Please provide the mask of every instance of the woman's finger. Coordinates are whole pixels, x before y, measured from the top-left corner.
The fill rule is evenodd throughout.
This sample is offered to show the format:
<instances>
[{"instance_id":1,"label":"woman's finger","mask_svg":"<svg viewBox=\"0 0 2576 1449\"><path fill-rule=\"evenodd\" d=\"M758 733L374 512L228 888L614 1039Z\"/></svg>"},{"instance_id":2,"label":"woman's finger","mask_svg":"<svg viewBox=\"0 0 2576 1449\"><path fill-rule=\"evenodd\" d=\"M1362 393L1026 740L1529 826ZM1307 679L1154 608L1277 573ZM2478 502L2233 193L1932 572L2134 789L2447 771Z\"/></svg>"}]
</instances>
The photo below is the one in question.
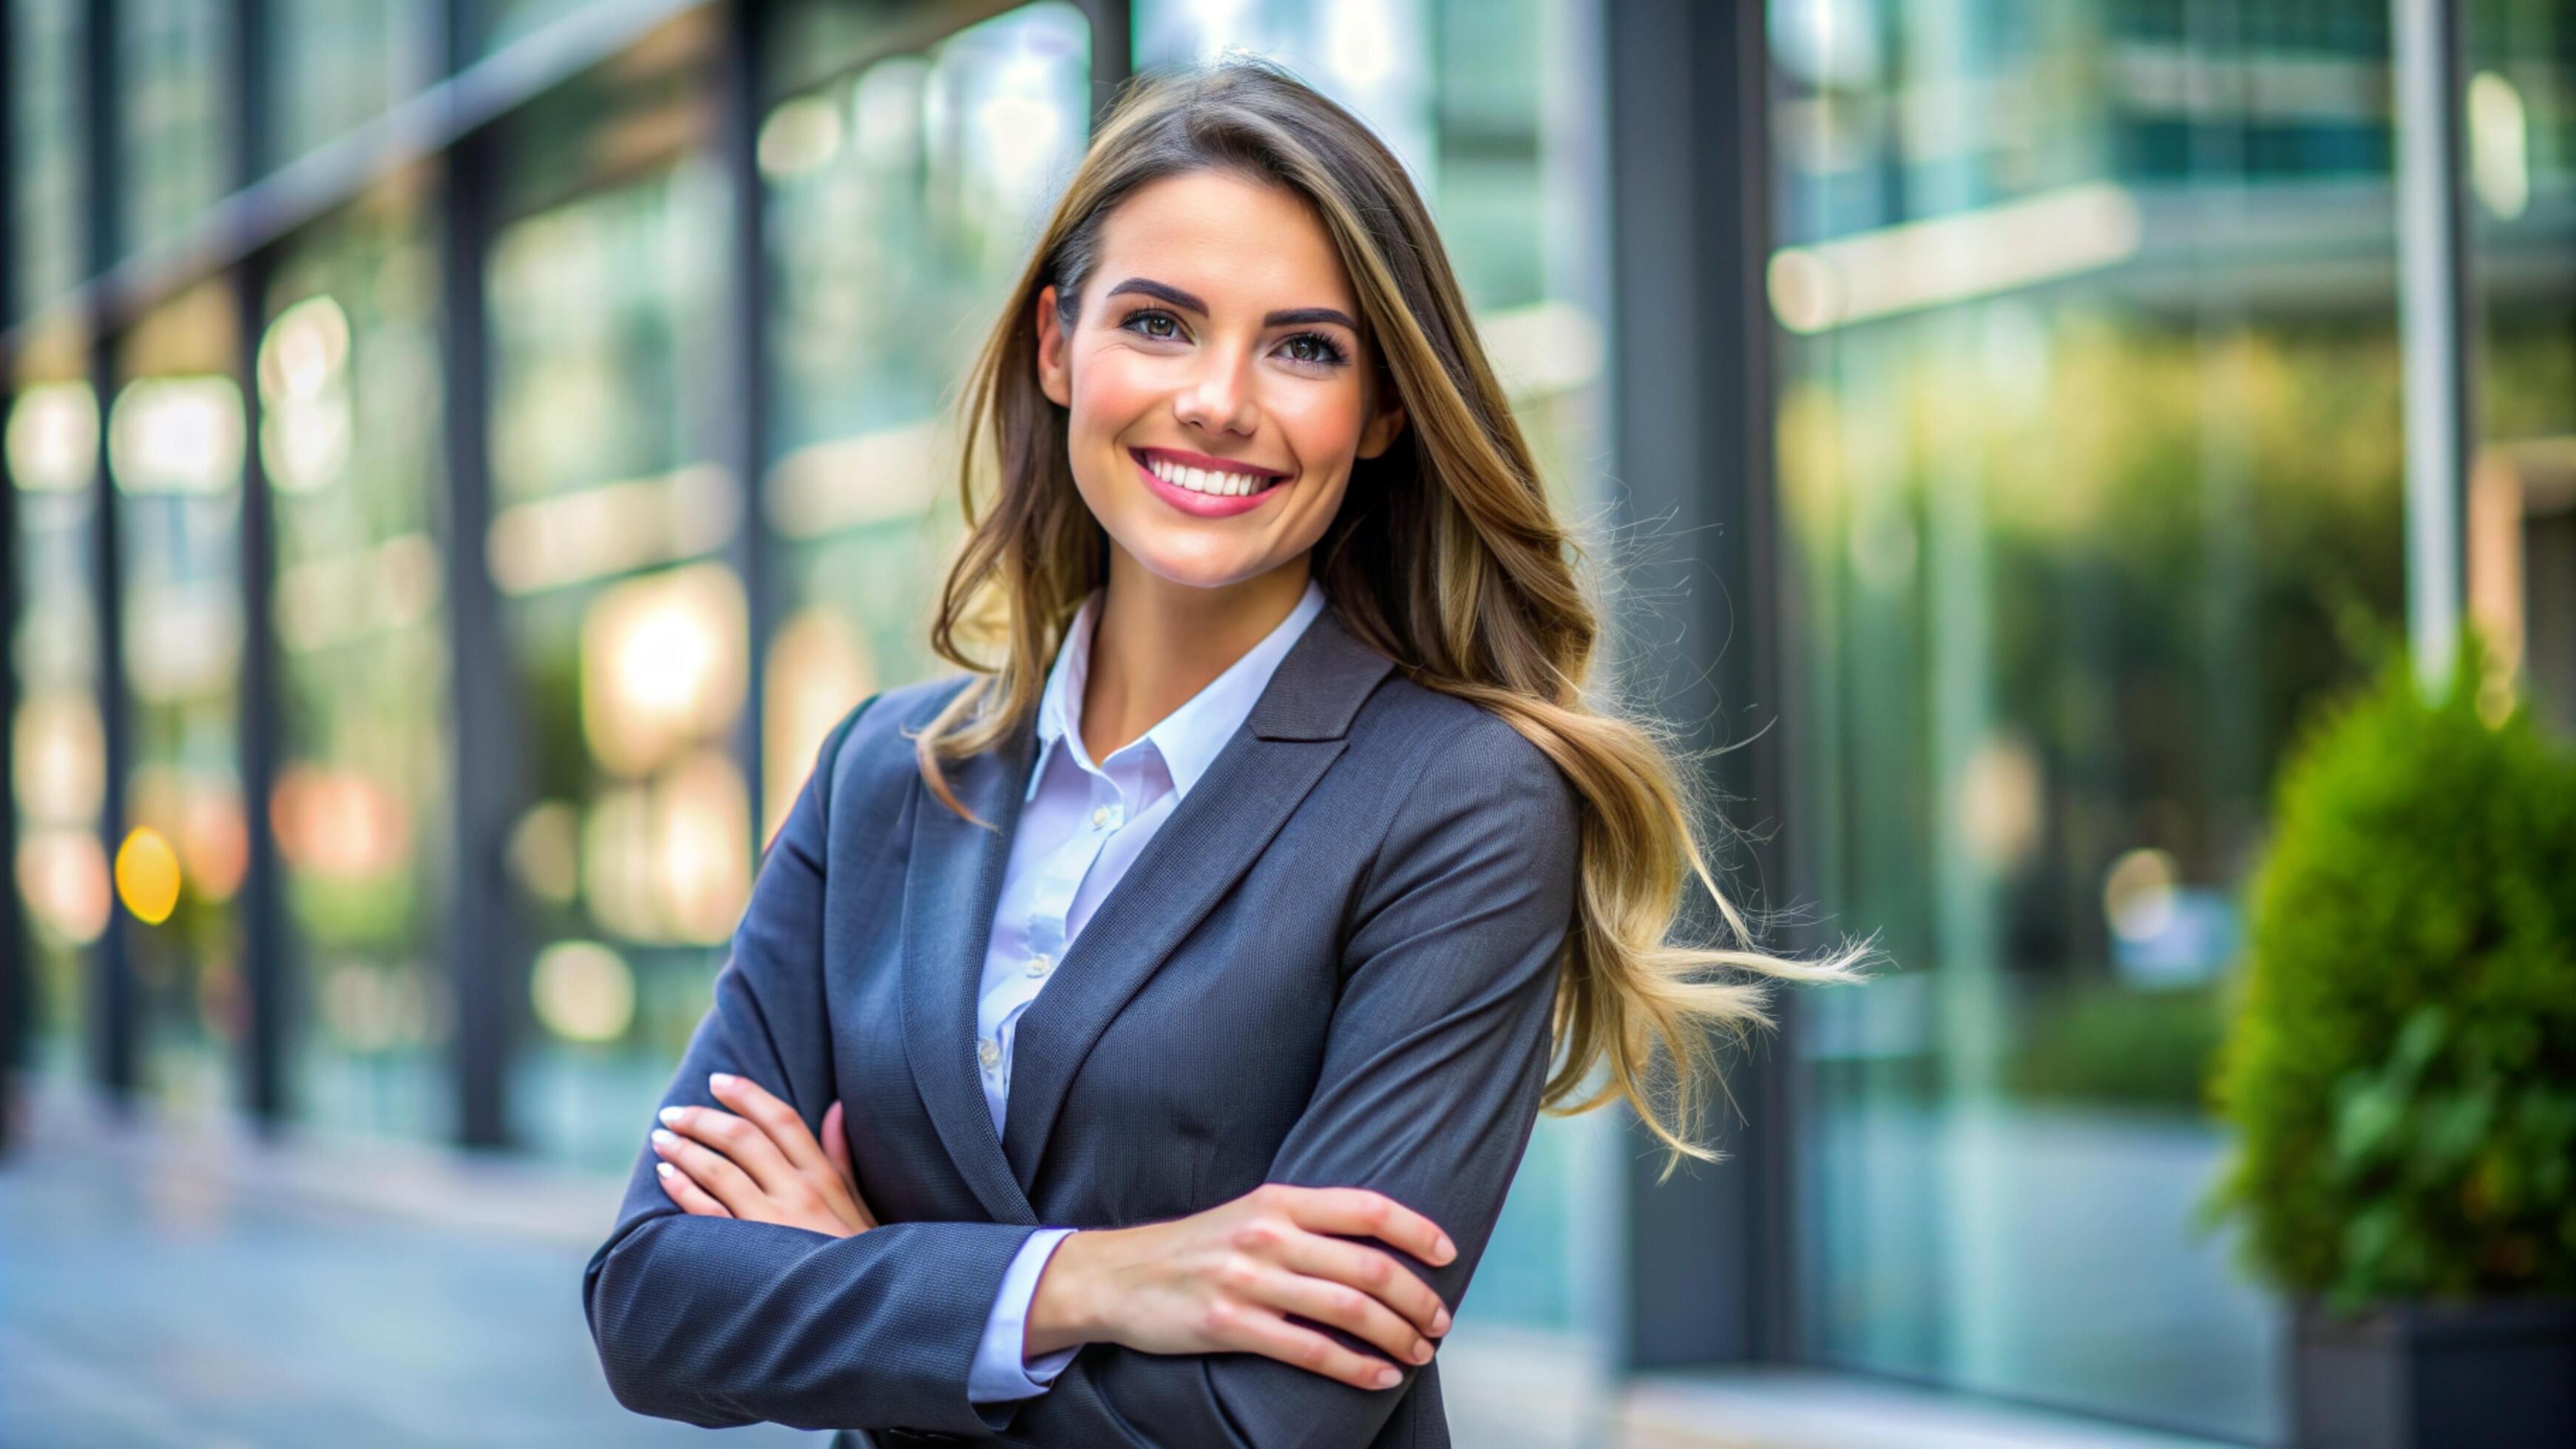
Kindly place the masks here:
<instances>
[{"instance_id":1,"label":"woman's finger","mask_svg":"<svg viewBox=\"0 0 2576 1449\"><path fill-rule=\"evenodd\" d=\"M717 1152L742 1171L762 1191L785 1202L810 1188L765 1131L745 1118L711 1108L674 1106L664 1108L658 1116L666 1127Z\"/></svg>"},{"instance_id":2,"label":"woman's finger","mask_svg":"<svg viewBox=\"0 0 2576 1449\"><path fill-rule=\"evenodd\" d=\"M761 1130L778 1149L786 1162L799 1170L809 1172L827 1169L825 1154L799 1113L791 1106L749 1078L717 1072L709 1077L710 1091L720 1101Z\"/></svg>"},{"instance_id":3,"label":"woman's finger","mask_svg":"<svg viewBox=\"0 0 2576 1449\"><path fill-rule=\"evenodd\" d=\"M1310 1232L1285 1235L1274 1258L1282 1267L1307 1277L1341 1284L1367 1294L1410 1321L1413 1330L1435 1337L1446 1333L1451 1321L1437 1292L1389 1254L1371 1246Z\"/></svg>"},{"instance_id":4,"label":"woman's finger","mask_svg":"<svg viewBox=\"0 0 2576 1449\"><path fill-rule=\"evenodd\" d=\"M1257 1353L1365 1389L1392 1388L1403 1377L1395 1366L1346 1348L1320 1332L1293 1325L1273 1313L1252 1306L1234 1315L1223 1334L1230 1346Z\"/></svg>"},{"instance_id":5,"label":"woman's finger","mask_svg":"<svg viewBox=\"0 0 2576 1449\"><path fill-rule=\"evenodd\" d=\"M837 1100L827 1109L823 1123L823 1149L832 1171L848 1192L850 1204L859 1219L852 1225L862 1231L878 1226L878 1221L858 1190L846 1132L844 1104Z\"/></svg>"},{"instance_id":6,"label":"woman's finger","mask_svg":"<svg viewBox=\"0 0 2576 1449\"><path fill-rule=\"evenodd\" d=\"M657 1128L652 1134L652 1144L658 1155L679 1168L735 1217L758 1218L766 1195L761 1187L726 1156L674 1131Z\"/></svg>"},{"instance_id":7,"label":"woman's finger","mask_svg":"<svg viewBox=\"0 0 2576 1449\"><path fill-rule=\"evenodd\" d=\"M1445 1233L1427 1217L1376 1191L1356 1188L1310 1188L1271 1183L1258 1191L1276 1195L1292 1220L1309 1231L1375 1237L1433 1266L1445 1265L1455 1257L1455 1248Z\"/></svg>"},{"instance_id":8,"label":"woman's finger","mask_svg":"<svg viewBox=\"0 0 2576 1449\"><path fill-rule=\"evenodd\" d=\"M857 1204L854 1189L847 1179L836 1174L827 1154L797 1110L747 1077L715 1072L709 1079L711 1091L764 1136L793 1181L775 1180L755 1161L744 1164L778 1197L802 1205L808 1198L855 1232L869 1225Z\"/></svg>"},{"instance_id":9,"label":"woman's finger","mask_svg":"<svg viewBox=\"0 0 2576 1449\"><path fill-rule=\"evenodd\" d=\"M1276 1269L1264 1273L1249 1290L1264 1303L1355 1334L1399 1361L1416 1365L1429 1361L1432 1350L1430 1340L1369 1292L1334 1281Z\"/></svg>"},{"instance_id":10,"label":"woman's finger","mask_svg":"<svg viewBox=\"0 0 2576 1449\"><path fill-rule=\"evenodd\" d=\"M666 1160L656 1163L657 1177L665 1192L686 1214L729 1218L733 1216L725 1207L694 1182L685 1171Z\"/></svg>"}]
</instances>

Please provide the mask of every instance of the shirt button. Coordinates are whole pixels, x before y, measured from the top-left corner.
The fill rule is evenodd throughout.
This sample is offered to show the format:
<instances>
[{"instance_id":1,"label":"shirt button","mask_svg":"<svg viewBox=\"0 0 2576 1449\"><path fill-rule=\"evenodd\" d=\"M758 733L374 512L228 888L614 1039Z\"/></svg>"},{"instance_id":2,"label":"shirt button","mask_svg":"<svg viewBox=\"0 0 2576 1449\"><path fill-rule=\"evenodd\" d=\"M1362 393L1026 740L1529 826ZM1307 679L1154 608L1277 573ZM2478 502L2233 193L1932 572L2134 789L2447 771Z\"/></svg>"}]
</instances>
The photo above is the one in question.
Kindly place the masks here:
<instances>
[{"instance_id":1,"label":"shirt button","mask_svg":"<svg viewBox=\"0 0 2576 1449\"><path fill-rule=\"evenodd\" d=\"M1091 823L1096 827L1104 825L1108 820L1110 812L1106 806L1095 808L1091 815Z\"/></svg>"},{"instance_id":2,"label":"shirt button","mask_svg":"<svg viewBox=\"0 0 2576 1449\"><path fill-rule=\"evenodd\" d=\"M987 1071L997 1069L1001 1059L1001 1052L997 1042L989 1038L979 1038L977 1045L978 1058Z\"/></svg>"},{"instance_id":3,"label":"shirt button","mask_svg":"<svg viewBox=\"0 0 2576 1449\"><path fill-rule=\"evenodd\" d=\"M1050 956L1044 953L1039 953L1031 958L1025 967L1027 976L1034 978L1041 978L1049 974L1054 964Z\"/></svg>"}]
</instances>

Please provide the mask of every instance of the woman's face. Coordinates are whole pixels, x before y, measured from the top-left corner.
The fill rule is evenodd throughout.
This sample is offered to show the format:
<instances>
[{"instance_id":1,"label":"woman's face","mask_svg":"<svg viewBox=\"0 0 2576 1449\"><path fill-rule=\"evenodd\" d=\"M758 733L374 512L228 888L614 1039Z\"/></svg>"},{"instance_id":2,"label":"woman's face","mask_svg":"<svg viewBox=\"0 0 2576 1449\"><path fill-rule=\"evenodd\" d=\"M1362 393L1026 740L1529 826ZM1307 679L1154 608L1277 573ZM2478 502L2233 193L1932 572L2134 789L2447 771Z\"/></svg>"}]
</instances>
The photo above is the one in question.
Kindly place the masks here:
<instances>
[{"instance_id":1,"label":"woman's face","mask_svg":"<svg viewBox=\"0 0 2576 1449\"><path fill-rule=\"evenodd\" d=\"M1382 454L1403 426L1401 407L1374 396L1372 359L1362 352L1354 293L1327 232L1296 193L1225 172L1201 171L1169 177L1140 188L1103 218L1098 267L1084 284L1079 317L1069 334L1059 325L1052 285L1037 298L1038 364L1044 393L1069 411L1069 462L1084 500L1118 549L1151 574L1178 584L1216 589L1303 562L1337 513L1354 460Z\"/></svg>"}]
</instances>

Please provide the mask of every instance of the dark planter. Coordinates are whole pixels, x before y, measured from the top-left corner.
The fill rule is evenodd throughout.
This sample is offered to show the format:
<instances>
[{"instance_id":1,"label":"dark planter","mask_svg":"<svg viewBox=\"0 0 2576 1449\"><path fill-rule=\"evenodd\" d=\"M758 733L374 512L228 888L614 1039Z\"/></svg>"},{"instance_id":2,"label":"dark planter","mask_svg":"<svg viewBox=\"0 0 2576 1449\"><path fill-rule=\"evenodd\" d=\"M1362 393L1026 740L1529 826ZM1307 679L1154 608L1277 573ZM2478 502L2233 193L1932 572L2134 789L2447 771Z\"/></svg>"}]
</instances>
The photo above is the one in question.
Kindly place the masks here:
<instances>
[{"instance_id":1,"label":"dark planter","mask_svg":"<svg viewBox=\"0 0 2576 1449\"><path fill-rule=\"evenodd\" d=\"M2293 1403L2296 1443L2303 1449L2569 1449L2576 1444L2576 1300L2500 1301L2388 1306L2351 1319L2337 1319L2308 1304L2298 1311Z\"/></svg>"}]
</instances>

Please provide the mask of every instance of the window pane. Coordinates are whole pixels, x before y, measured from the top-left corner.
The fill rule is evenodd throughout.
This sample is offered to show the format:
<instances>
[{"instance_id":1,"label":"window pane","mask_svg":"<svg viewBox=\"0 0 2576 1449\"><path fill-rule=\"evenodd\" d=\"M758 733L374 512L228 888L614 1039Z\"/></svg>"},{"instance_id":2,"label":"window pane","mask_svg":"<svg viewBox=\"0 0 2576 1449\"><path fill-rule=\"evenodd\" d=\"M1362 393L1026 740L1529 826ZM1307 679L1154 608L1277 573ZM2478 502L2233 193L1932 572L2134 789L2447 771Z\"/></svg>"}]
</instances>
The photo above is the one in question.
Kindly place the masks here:
<instances>
[{"instance_id":1,"label":"window pane","mask_svg":"<svg viewBox=\"0 0 2576 1449\"><path fill-rule=\"evenodd\" d=\"M267 101L277 161L290 160L377 117L433 80L427 72L435 53L434 28L442 22L436 7L419 0L269 0L270 83Z\"/></svg>"},{"instance_id":2,"label":"window pane","mask_svg":"<svg viewBox=\"0 0 2576 1449\"><path fill-rule=\"evenodd\" d=\"M535 204L494 235L486 272L494 520L483 548L503 604L513 682L523 708L528 794L509 839L508 862L530 954L524 989L531 1016L510 1069L514 1132L536 1150L597 1168L622 1169L706 1002L726 943L746 901L755 845L747 786L729 741L747 694L748 618L742 581L720 558L744 520L740 481L719 462L728 389L723 373L729 199L699 128L706 100L693 50L683 48L656 68L553 96L511 132L500 188Z\"/></svg>"},{"instance_id":3,"label":"window pane","mask_svg":"<svg viewBox=\"0 0 2576 1449\"><path fill-rule=\"evenodd\" d=\"M222 79L227 62L227 7L196 0L122 0L115 13L119 16L122 101L116 108L121 124L122 247L127 253L144 250L180 234L228 190L230 155Z\"/></svg>"},{"instance_id":4,"label":"window pane","mask_svg":"<svg viewBox=\"0 0 2576 1449\"><path fill-rule=\"evenodd\" d=\"M2542 717L2576 735L2576 4L2568 0L2489 0L2468 7L2468 159L2472 269L2483 295L2478 368L2481 448L2471 487L2466 531L2472 608L2507 664L2518 666Z\"/></svg>"},{"instance_id":5,"label":"window pane","mask_svg":"<svg viewBox=\"0 0 2576 1449\"><path fill-rule=\"evenodd\" d=\"M7 288L10 315L20 318L75 285L83 274L81 213L84 145L81 75L85 9L80 0L14 0L0 17L10 27L9 72L5 77L14 193L8 200L14 273Z\"/></svg>"},{"instance_id":6,"label":"window pane","mask_svg":"<svg viewBox=\"0 0 2576 1449\"><path fill-rule=\"evenodd\" d=\"M302 1118L329 1126L439 1138L450 1134L448 982L437 953L446 900L452 782L444 720L449 679L438 512L443 489L436 258L424 234L421 199L400 183L298 239L279 260L269 286L256 381L263 410L259 448L269 483L275 534L274 610L280 686L280 763L267 816L275 830L294 942L293 1097Z\"/></svg>"},{"instance_id":7,"label":"window pane","mask_svg":"<svg viewBox=\"0 0 2576 1449\"><path fill-rule=\"evenodd\" d=\"M13 867L31 946L31 1060L38 1070L71 1080L84 1070L88 1013L84 950L101 936L111 909L110 865L100 836L105 780L104 735L98 707L93 516L99 413L87 375L87 340L81 334L59 332L34 340L17 361L1 456L16 511L18 596L10 601L10 650L19 698L12 728L17 854Z\"/></svg>"},{"instance_id":8,"label":"window pane","mask_svg":"<svg viewBox=\"0 0 2576 1449\"><path fill-rule=\"evenodd\" d=\"M772 236L770 466L762 492L783 621L767 644L764 838L783 820L827 730L868 692L946 670L926 645L930 611L960 532L954 508L954 452L942 407L969 364L1087 137L1090 52L1087 22L1071 5L1047 3L1016 9L916 53L889 56L775 105L764 118L759 151Z\"/></svg>"},{"instance_id":9,"label":"window pane","mask_svg":"<svg viewBox=\"0 0 2576 1449\"><path fill-rule=\"evenodd\" d=\"M1364 119L1402 160L1430 205L1496 371L1504 380L1562 517L1590 517L1603 493L1597 462L1608 450L1601 422L1603 247L1597 228L1603 205L1593 156L1602 116L1591 70L1600 18L1591 0L1358 0L1325 6L1269 0L1216 8L1167 0L1137 0L1135 63L1144 68L1241 49L1277 60ZM1613 1180L1620 1127L1609 1113L1540 1118L1461 1322L1545 1331L1552 1366L1569 1361L1560 1337L1601 1328L1580 1290L1600 1275L1576 1226L1605 1205L1594 1185Z\"/></svg>"},{"instance_id":10,"label":"window pane","mask_svg":"<svg viewBox=\"0 0 2576 1449\"><path fill-rule=\"evenodd\" d=\"M1862 990L1809 997L1802 1043L1811 1117L1807 1270L1815 1351L1832 1362L2267 1442L2282 1430L2274 1308L2235 1272L2229 1239L2193 1227L2224 1146L2201 1097L2239 937L2239 888L2260 850L2273 772L2303 710L2358 678L2403 631L2402 531L2385 7L1894 6L1842 0L1773 10L1778 227L1769 298L1787 337L1777 425L1784 539L1804 588L1788 649L1802 688L1786 710L1803 776L1786 841L1835 927L1878 932L1897 969Z\"/></svg>"},{"instance_id":11,"label":"window pane","mask_svg":"<svg viewBox=\"0 0 2576 1449\"><path fill-rule=\"evenodd\" d=\"M119 848L118 895L136 917L127 934L138 982L141 1091L181 1111L224 1106L233 1096L232 1054L247 1020L236 902L248 861L248 825L239 776L239 689L242 631L239 553L244 416L233 368L238 324L228 281L219 276L145 316L116 347L117 388L107 418L109 463L117 494L125 680L134 759L127 779L129 832Z\"/></svg>"}]
</instances>

